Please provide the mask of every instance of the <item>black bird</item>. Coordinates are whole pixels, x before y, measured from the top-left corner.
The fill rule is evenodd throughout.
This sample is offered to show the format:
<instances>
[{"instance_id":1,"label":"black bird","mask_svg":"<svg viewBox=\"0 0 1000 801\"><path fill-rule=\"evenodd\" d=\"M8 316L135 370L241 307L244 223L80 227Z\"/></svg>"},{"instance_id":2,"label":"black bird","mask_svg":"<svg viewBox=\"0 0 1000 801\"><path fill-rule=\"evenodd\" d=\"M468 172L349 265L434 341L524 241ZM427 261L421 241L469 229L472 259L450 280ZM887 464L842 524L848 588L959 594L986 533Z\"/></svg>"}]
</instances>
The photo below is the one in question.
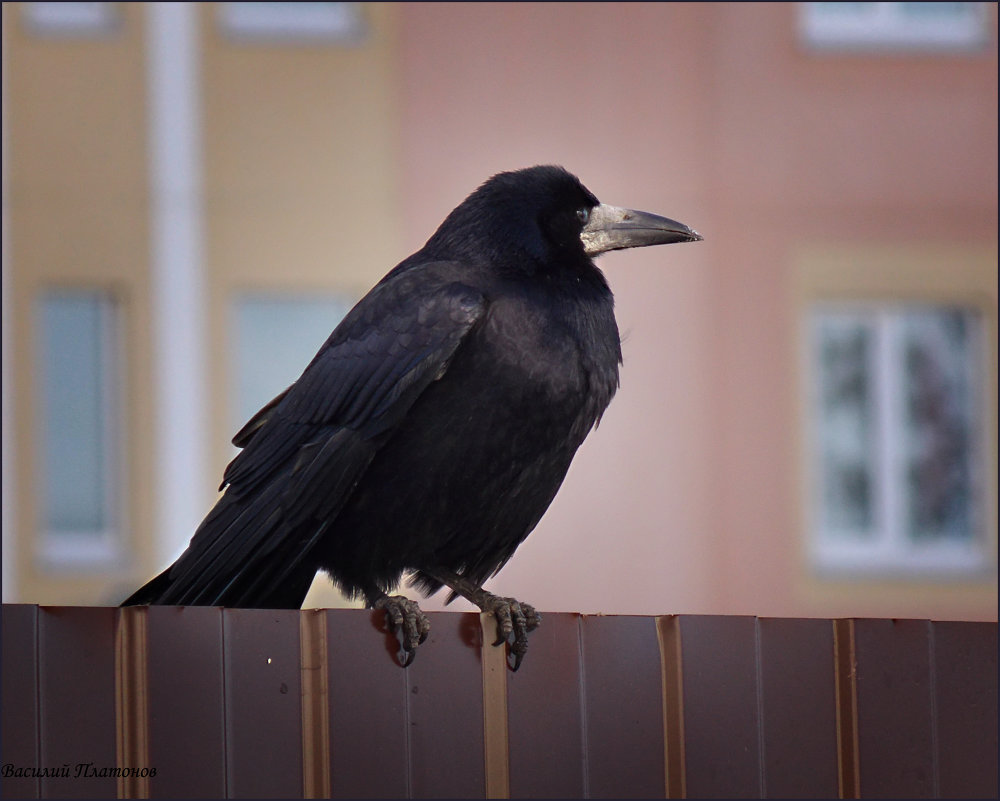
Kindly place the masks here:
<instances>
[{"instance_id":1,"label":"black bird","mask_svg":"<svg viewBox=\"0 0 1000 801\"><path fill-rule=\"evenodd\" d=\"M494 175L451 212L424 247L395 267L342 320L296 382L258 412L232 439L243 450L228 464L220 489L226 489L176 562L122 603L277 608L299 608L319 568L346 593L386 612L389 628L400 631L405 666L430 627L418 605L401 596L389 596L406 571L426 594L446 586L498 618L498 645L509 639L516 670L539 617L531 606L486 592L481 585L504 565L550 505L580 444L599 420L619 386L620 342L609 285L591 257L615 249L699 240L703 237L681 223L651 214L604 205L572 175L558 166L542 166Z\"/></svg>"}]
</instances>

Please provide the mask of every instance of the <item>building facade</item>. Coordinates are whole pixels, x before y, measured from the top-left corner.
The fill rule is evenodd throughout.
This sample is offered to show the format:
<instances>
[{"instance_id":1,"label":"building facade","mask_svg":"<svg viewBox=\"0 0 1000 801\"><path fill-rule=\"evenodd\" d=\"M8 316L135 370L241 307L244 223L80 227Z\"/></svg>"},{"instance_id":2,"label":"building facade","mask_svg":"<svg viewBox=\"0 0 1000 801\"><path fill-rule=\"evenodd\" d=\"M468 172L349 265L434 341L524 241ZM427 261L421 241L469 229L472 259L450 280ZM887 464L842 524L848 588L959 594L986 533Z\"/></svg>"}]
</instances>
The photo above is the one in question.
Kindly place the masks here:
<instances>
[{"instance_id":1,"label":"building facade","mask_svg":"<svg viewBox=\"0 0 1000 801\"><path fill-rule=\"evenodd\" d=\"M555 611L995 619L997 601L997 23L994 5L960 3L929 18L904 14L905 4L861 4L831 17L828 4L220 4L10 3L3 6L4 186L4 601L112 604L175 557L214 500L234 432L256 408L290 384L345 311L388 269L422 244L453 206L497 170L561 162L602 199L683 219L706 236L697 246L606 255L600 262L615 292L625 357L620 394L580 452L551 510L493 585ZM307 604L343 604L321 577Z\"/></svg>"}]
</instances>

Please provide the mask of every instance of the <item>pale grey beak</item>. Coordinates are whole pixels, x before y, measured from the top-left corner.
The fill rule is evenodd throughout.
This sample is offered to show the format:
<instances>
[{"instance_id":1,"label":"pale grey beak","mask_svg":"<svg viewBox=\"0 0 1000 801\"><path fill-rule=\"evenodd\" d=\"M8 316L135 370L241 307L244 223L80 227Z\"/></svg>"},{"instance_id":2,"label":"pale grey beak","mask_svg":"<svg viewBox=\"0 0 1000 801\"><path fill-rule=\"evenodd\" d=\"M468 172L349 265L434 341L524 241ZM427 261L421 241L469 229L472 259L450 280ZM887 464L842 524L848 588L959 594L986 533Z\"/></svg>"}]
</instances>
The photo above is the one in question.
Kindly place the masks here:
<instances>
[{"instance_id":1,"label":"pale grey beak","mask_svg":"<svg viewBox=\"0 0 1000 801\"><path fill-rule=\"evenodd\" d=\"M593 256L613 250L681 242L701 241L703 237L695 231L682 223L650 213L601 204L591 209L589 219L580 232L586 255Z\"/></svg>"}]
</instances>

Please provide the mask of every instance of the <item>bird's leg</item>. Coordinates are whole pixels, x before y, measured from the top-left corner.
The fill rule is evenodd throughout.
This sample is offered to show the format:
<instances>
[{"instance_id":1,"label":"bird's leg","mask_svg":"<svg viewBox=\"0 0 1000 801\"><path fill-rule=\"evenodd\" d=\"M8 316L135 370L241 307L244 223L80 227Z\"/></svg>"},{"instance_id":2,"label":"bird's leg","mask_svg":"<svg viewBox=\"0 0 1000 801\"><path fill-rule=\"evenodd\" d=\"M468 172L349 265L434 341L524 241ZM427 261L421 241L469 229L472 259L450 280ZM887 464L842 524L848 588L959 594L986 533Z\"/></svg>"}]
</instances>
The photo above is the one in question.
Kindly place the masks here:
<instances>
[{"instance_id":1,"label":"bird's leg","mask_svg":"<svg viewBox=\"0 0 1000 801\"><path fill-rule=\"evenodd\" d=\"M365 594L370 608L384 610L386 625L390 632L399 634L401 650L398 656L402 667L408 667L414 659L416 647L425 641L430 631L429 620L416 603L400 595L389 596L379 589Z\"/></svg>"},{"instance_id":2,"label":"bird's leg","mask_svg":"<svg viewBox=\"0 0 1000 801\"><path fill-rule=\"evenodd\" d=\"M492 645L497 646L509 641L509 652L513 657L512 670L516 671L519 667L528 646L527 635L539 625L541 617L531 605L520 602L513 598L497 596L483 589L471 581L457 574L442 570L425 571L449 587L455 592L478 606L484 612L493 614L497 622L497 639Z\"/></svg>"}]
</instances>

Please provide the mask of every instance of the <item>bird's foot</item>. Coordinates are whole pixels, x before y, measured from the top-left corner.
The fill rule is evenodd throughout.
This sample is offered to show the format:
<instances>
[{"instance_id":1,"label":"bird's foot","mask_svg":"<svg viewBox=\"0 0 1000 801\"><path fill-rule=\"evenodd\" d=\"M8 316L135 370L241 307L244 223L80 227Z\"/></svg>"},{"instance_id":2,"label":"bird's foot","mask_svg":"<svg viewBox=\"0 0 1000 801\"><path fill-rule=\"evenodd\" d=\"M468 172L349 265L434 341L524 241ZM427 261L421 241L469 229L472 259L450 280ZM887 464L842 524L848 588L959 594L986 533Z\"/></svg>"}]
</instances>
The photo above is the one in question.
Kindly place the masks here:
<instances>
[{"instance_id":1,"label":"bird's foot","mask_svg":"<svg viewBox=\"0 0 1000 801\"><path fill-rule=\"evenodd\" d=\"M386 627L390 632L399 636L401 649L397 657L402 667L408 667L413 661L417 646L425 641L430 631L430 622L417 603L401 595L389 596L384 594L369 605L374 609L384 610Z\"/></svg>"},{"instance_id":2,"label":"bird's foot","mask_svg":"<svg viewBox=\"0 0 1000 801\"><path fill-rule=\"evenodd\" d=\"M520 665L528 646L527 634L537 628L541 621L541 616L532 606L508 597L501 597L490 593L463 576L441 569L432 571L424 571L452 589L457 594L477 605L482 611L493 615L497 622L497 638L493 645L498 646L508 642L508 663L512 670L516 672Z\"/></svg>"},{"instance_id":3,"label":"bird's foot","mask_svg":"<svg viewBox=\"0 0 1000 801\"><path fill-rule=\"evenodd\" d=\"M497 638L493 645L498 646L509 642L509 658L514 658L510 669L517 671L528 648L527 635L541 624L541 617L533 606L508 597L502 597L481 591L485 597L479 607L485 612L493 614L497 622Z\"/></svg>"}]
</instances>

